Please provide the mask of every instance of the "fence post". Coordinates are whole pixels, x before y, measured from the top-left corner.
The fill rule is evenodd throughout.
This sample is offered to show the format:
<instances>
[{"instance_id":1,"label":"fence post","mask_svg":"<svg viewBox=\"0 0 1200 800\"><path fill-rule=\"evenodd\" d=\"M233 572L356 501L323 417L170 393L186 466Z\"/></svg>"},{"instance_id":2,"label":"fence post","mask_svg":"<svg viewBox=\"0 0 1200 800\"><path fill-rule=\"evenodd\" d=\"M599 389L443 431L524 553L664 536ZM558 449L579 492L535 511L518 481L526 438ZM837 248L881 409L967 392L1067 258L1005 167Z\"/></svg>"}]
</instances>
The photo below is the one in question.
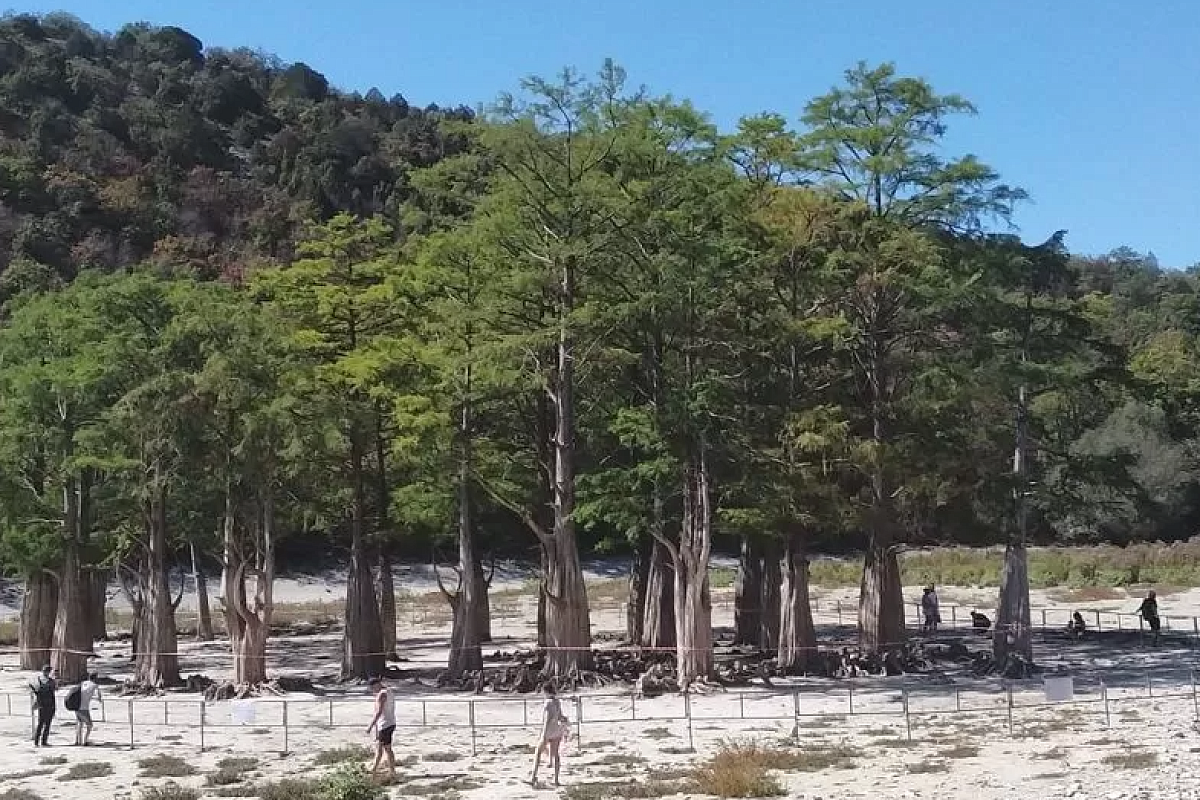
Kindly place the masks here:
<instances>
[{"instance_id":1,"label":"fence post","mask_svg":"<svg viewBox=\"0 0 1200 800\"><path fill-rule=\"evenodd\" d=\"M528 700L523 698L522 700L523 722L523 726L529 726L528 709Z\"/></svg>"},{"instance_id":2,"label":"fence post","mask_svg":"<svg viewBox=\"0 0 1200 800\"><path fill-rule=\"evenodd\" d=\"M1105 682L1101 678L1101 689L1104 708L1106 727L1111 727L1111 719L1107 688Z\"/></svg>"},{"instance_id":3,"label":"fence post","mask_svg":"<svg viewBox=\"0 0 1200 800\"><path fill-rule=\"evenodd\" d=\"M1152 686L1152 679L1151 675L1149 671L1145 672L1146 685L1148 697L1153 697Z\"/></svg>"},{"instance_id":4,"label":"fence post","mask_svg":"<svg viewBox=\"0 0 1200 800\"><path fill-rule=\"evenodd\" d=\"M636 691L630 695L631 701L631 720L635 722L637 718L636 713Z\"/></svg>"},{"instance_id":5,"label":"fence post","mask_svg":"<svg viewBox=\"0 0 1200 800\"><path fill-rule=\"evenodd\" d=\"M1193 624L1194 634L1192 641L1193 648L1200 646L1200 619L1193 617Z\"/></svg>"},{"instance_id":6,"label":"fence post","mask_svg":"<svg viewBox=\"0 0 1200 800\"><path fill-rule=\"evenodd\" d=\"M1014 704L1011 683L1006 688L1008 724L1010 736L1012 736L1014 732L1013 708Z\"/></svg>"},{"instance_id":7,"label":"fence post","mask_svg":"<svg viewBox=\"0 0 1200 800\"><path fill-rule=\"evenodd\" d=\"M849 686L848 703L849 713L852 717L854 713L854 707L853 700L854 696L853 691L853 686Z\"/></svg>"},{"instance_id":8,"label":"fence post","mask_svg":"<svg viewBox=\"0 0 1200 800\"><path fill-rule=\"evenodd\" d=\"M427 703L425 700L421 700L422 722L422 727L427 727Z\"/></svg>"},{"instance_id":9,"label":"fence post","mask_svg":"<svg viewBox=\"0 0 1200 800\"><path fill-rule=\"evenodd\" d=\"M961 693L960 689L956 685L955 690L955 708L956 712L962 712L961 701Z\"/></svg>"},{"instance_id":10,"label":"fence post","mask_svg":"<svg viewBox=\"0 0 1200 800\"><path fill-rule=\"evenodd\" d=\"M797 743L799 743L800 733L799 725L800 723L800 694L798 689L793 691L794 707L794 716L795 720L794 729L794 733ZM1200 717L1200 712L1198 712L1198 717Z\"/></svg>"},{"instance_id":11,"label":"fence post","mask_svg":"<svg viewBox=\"0 0 1200 800\"><path fill-rule=\"evenodd\" d=\"M1098 633L1102 630L1101 622L1101 618L1099 610L1095 610L1094 613L1096 622L1095 626Z\"/></svg>"},{"instance_id":12,"label":"fence post","mask_svg":"<svg viewBox=\"0 0 1200 800\"><path fill-rule=\"evenodd\" d=\"M477 755L476 734L475 701L471 700L469 703L469 720L471 735L471 740L472 756Z\"/></svg>"},{"instance_id":13,"label":"fence post","mask_svg":"<svg viewBox=\"0 0 1200 800\"><path fill-rule=\"evenodd\" d=\"M1048 626L1047 619L1047 611L1044 607L1041 611L1041 626L1044 632Z\"/></svg>"},{"instance_id":14,"label":"fence post","mask_svg":"<svg viewBox=\"0 0 1200 800\"><path fill-rule=\"evenodd\" d=\"M7 710L7 716L12 716L12 694L6 694Z\"/></svg>"},{"instance_id":15,"label":"fence post","mask_svg":"<svg viewBox=\"0 0 1200 800\"><path fill-rule=\"evenodd\" d=\"M738 695L739 701L739 719L745 720L744 697L744 693L739 691Z\"/></svg>"},{"instance_id":16,"label":"fence post","mask_svg":"<svg viewBox=\"0 0 1200 800\"><path fill-rule=\"evenodd\" d=\"M328 705L328 724L331 729L334 724L333 700L331 698Z\"/></svg>"},{"instance_id":17,"label":"fence post","mask_svg":"<svg viewBox=\"0 0 1200 800\"><path fill-rule=\"evenodd\" d=\"M689 749L693 751L695 750L694 746L693 727L691 707L691 699L690 691L685 691L684 695L685 715L687 723Z\"/></svg>"},{"instance_id":18,"label":"fence post","mask_svg":"<svg viewBox=\"0 0 1200 800\"><path fill-rule=\"evenodd\" d=\"M910 714L908 689L902 689L902 699L903 711L906 729L906 735L907 741L912 742L912 732Z\"/></svg>"},{"instance_id":19,"label":"fence post","mask_svg":"<svg viewBox=\"0 0 1200 800\"><path fill-rule=\"evenodd\" d=\"M582 738L583 708L583 701L581 696L575 696L576 716L576 736L577 748L582 748Z\"/></svg>"},{"instance_id":20,"label":"fence post","mask_svg":"<svg viewBox=\"0 0 1200 800\"><path fill-rule=\"evenodd\" d=\"M840 599L836 603L836 609L838 620L839 628L842 624L842 609Z\"/></svg>"},{"instance_id":21,"label":"fence post","mask_svg":"<svg viewBox=\"0 0 1200 800\"><path fill-rule=\"evenodd\" d=\"M134 749L135 741L134 718L134 702L131 698L128 702L128 715L130 744L130 750Z\"/></svg>"},{"instance_id":22,"label":"fence post","mask_svg":"<svg viewBox=\"0 0 1200 800\"><path fill-rule=\"evenodd\" d=\"M169 701L165 700L163 702L163 721L164 727L169 727Z\"/></svg>"},{"instance_id":23,"label":"fence post","mask_svg":"<svg viewBox=\"0 0 1200 800\"><path fill-rule=\"evenodd\" d=\"M283 754L286 755L290 752L289 744L289 710L288 701L284 699L283 704Z\"/></svg>"},{"instance_id":24,"label":"fence post","mask_svg":"<svg viewBox=\"0 0 1200 800\"><path fill-rule=\"evenodd\" d=\"M201 698L200 703L199 716L200 722L199 726L200 752L204 754L206 745L205 738L206 708L206 701Z\"/></svg>"},{"instance_id":25,"label":"fence post","mask_svg":"<svg viewBox=\"0 0 1200 800\"><path fill-rule=\"evenodd\" d=\"M956 617L956 606L950 606L951 626L953 628L957 626Z\"/></svg>"},{"instance_id":26,"label":"fence post","mask_svg":"<svg viewBox=\"0 0 1200 800\"><path fill-rule=\"evenodd\" d=\"M1197 682L1195 668L1191 672L1191 678L1194 713L1194 718L1200 721L1200 696L1197 692Z\"/></svg>"}]
</instances>

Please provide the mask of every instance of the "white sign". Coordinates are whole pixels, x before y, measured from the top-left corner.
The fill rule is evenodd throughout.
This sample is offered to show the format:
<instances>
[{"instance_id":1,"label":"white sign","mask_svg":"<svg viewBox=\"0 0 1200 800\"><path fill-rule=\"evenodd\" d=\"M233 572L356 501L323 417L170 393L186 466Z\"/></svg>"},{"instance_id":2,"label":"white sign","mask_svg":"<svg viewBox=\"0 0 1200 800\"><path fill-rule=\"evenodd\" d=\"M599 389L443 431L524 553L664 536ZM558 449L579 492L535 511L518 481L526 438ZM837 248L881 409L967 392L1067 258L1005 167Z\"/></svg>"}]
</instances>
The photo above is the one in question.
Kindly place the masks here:
<instances>
[{"instance_id":1,"label":"white sign","mask_svg":"<svg viewBox=\"0 0 1200 800\"><path fill-rule=\"evenodd\" d=\"M1048 677L1044 679L1044 686L1045 698L1047 702L1065 702L1070 701L1074 698L1073 685L1073 678L1069 676L1063 677Z\"/></svg>"},{"instance_id":2,"label":"white sign","mask_svg":"<svg viewBox=\"0 0 1200 800\"><path fill-rule=\"evenodd\" d=\"M231 704L231 714L232 722L237 725L254 725L256 717L256 707L254 701L250 700L234 700Z\"/></svg>"}]
</instances>

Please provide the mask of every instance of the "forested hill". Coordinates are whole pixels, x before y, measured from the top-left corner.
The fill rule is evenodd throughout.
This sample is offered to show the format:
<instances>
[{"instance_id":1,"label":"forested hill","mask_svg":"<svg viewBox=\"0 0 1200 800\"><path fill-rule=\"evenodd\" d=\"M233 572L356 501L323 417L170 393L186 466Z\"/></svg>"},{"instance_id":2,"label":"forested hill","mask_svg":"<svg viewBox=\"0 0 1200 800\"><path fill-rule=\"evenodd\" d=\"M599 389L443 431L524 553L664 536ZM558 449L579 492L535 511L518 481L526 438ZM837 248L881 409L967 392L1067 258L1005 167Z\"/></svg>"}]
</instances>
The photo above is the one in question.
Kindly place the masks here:
<instances>
[{"instance_id":1,"label":"forested hill","mask_svg":"<svg viewBox=\"0 0 1200 800\"><path fill-rule=\"evenodd\" d=\"M106 270L145 262L206 277L240 273L256 260L288 261L301 223L343 211L363 216L396 214L407 196L409 172L455 152L463 143L444 134L440 123L447 118L471 118L470 110L413 109L402 97L385 98L374 89L364 96L337 91L317 70L243 49L204 48L202 42L179 28L130 24L110 36L66 15L19 15L0 19L0 272L4 297L24 287L53 285L91 267Z\"/></svg>"},{"instance_id":2,"label":"forested hill","mask_svg":"<svg viewBox=\"0 0 1200 800\"><path fill-rule=\"evenodd\" d=\"M282 534L274 552L318 552L303 535L378 558L471 540L481 553L568 558L577 537L582 552L638 549L643 562L688 521L704 527L689 541L729 545L761 535L821 550L857 550L872 542L997 544L1012 536L1022 496L1030 541L1184 539L1200 530L1200 284L1195 273L1160 269L1153 257L1119 248L1104 256L1071 254L1069 233L1041 244L998 233L1024 192L1004 184L982 159L943 155L940 135L969 102L884 66L850 69L844 85L810 102L799 120L764 113L723 132L688 103L626 90L621 70L608 63L596 78L497 82L519 90L479 119L465 106L445 110L333 88L317 69L242 49L209 48L182 29L133 24L109 35L65 15L0 18L0 563L11 572L32 575L66 557L62 537L85 544L85 567L140 563L151 531L177 560L227 558L220 520L255 542L269 518ZM1020 437L1028 469L1015 477L1011 464ZM568 530L571 547L545 547L553 530ZM861 155L878 141L890 142L878 158Z\"/></svg>"}]
</instances>

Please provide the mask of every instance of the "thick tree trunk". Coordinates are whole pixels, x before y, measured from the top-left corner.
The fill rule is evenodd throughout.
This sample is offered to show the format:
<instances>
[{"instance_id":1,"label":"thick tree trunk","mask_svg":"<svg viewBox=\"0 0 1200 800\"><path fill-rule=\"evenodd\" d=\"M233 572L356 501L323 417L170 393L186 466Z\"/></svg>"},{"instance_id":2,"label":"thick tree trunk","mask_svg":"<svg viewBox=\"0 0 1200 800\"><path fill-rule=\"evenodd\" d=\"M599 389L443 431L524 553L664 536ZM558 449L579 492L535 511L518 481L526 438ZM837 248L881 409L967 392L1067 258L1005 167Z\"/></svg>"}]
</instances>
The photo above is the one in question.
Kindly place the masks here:
<instances>
[{"instance_id":1,"label":"thick tree trunk","mask_svg":"<svg viewBox=\"0 0 1200 800\"><path fill-rule=\"evenodd\" d=\"M60 680L65 683L76 683L86 675L88 661L92 653L92 642L90 634L90 614L87 608L89 595L80 565L79 543L72 537L63 542L64 555L60 570L58 605L54 628L52 665L58 670Z\"/></svg>"},{"instance_id":2,"label":"thick tree trunk","mask_svg":"<svg viewBox=\"0 0 1200 800\"><path fill-rule=\"evenodd\" d=\"M58 585L54 577L46 571L38 571L26 577L21 610L18 643L20 668L27 671L38 670L50 663L55 630L58 602Z\"/></svg>"},{"instance_id":3,"label":"thick tree trunk","mask_svg":"<svg viewBox=\"0 0 1200 800\"><path fill-rule=\"evenodd\" d=\"M482 637L479 627L479 590L482 577L475 545L471 495L471 473L472 461L470 408L467 402L462 403L460 425L460 452L458 496L458 560L459 590L452 600L454 614L448 672L453 679L458 679L466 672L481 670L483 666L481 646ZM470 373L468 369L466 376L469 385Z\"/></svg>"},{"instance_id":4,"label":"thick tree trunk","mask_svg":"<svg viewBox=\"0 0 1200 800\"><path fill-rule=\"evenodd\" d=\"M865 555L859 606L859 647L866 652L878 653L901 644L905 638L903 600L898 559L895 550L886 542L872 538Z\"/></svg>"},{"instance_id":5,"label":"thick tree trunk","mask_svg":"<svg viewBox=\"0 0 1200 800\"><path fill-rule=\"evenodd\" d=\"M713 677L714 659L712 642L711 601L708 569L711 552L711 498L706 455L701 444L697 459L686 468L684 483L684 504L679 546L675 555L677 669L679 684L685 688L697 679L704 680Z\"/></svg>"},{"instance_id":6,"label":"thick tree trunk","mask_svg":"<svg viewBox=\"0 0 1200 800\"><path fill-rule=\"evenodd\" d=\"M548 600L546 586L549 558L547 547L544 542L539 546L540 566L537 600L536 623L537 644L540 649L548 648L547 616Z\"/></svg>"},{"instance_id":7,"label":"thick tree trunk","mask_svg":"<svg viewBox=\"0 0 1200 800\"><path fill-rule=\"evenodd\" d=\"M630 564L628 582L628 594L626 604L626 641L632 645L642 642L645 617L646 589L654 545L654 539L648 535L638 537L635 544L634 553Z\"/></svg>"},{"instance_id":8,"label":"thick tree trunk","mask_svg":"<svg viewBox=\"0 0 1200 800\"><path fill-rule=\"evenodd\" d=\"M197 624L197 638L201 641L211 641L214 637L213 626L207 586L207 579L199 564L196 549L194 543L189 543L189 548L194 586L197 596L198 617Z\"/></svg>"},{"instance_id":9,"label":"thick tree trunk","mask_svg":"<svg viewBox=\"0 0 1200 800\"><path fill-rule=\"evenodd\" d=\"M393 569L387 543L383 542L379 546L378 569L378 593L382 642L382 649L388 658L396 659L397 617L395 586Z\"/></svg>"},{"instance_id":10,"label":"thick tree trunk","mask_svg":"<svg viewBox=\"0 0 1200 800\"><path fill-rule=\"evenodd\" d=\"M809 563L805 552L803 534L794 534L789 538L784 557L780 637L777 663L780 671L786 674L801 674L810 668L817 650L817 642L809 595Z\"/></svg>"},{"instance_id":11,"label":"thick tree trunk","mask_svg":"<svg viewBox=\"0 0 1200 800\"><path fill-rule=\"evenodd\" d=\"M378 599L382 640L382 650L386 658L396 659L397 620L395 586L390 550L389 538L391 534L389 519L390 491L387 467L387 442L383 422L386 411L377 402L374 415L375 425L374 437L375 453L375 488L377 512L378 570Z\"/></svg>"},{"instance_id":12,"label":"thick tree trunk","mask_svg":"<svg viewBox=\"0 0 1200 800\"><path fill-rule=\"evenodd\" d=\"M557 360L550 398L554 412L553 465L553 498L554 528L547 540L546 605L545 615L547 656L544 671L547 676L563 677L592 668L590 611L576 534L575 514L576 496L575 461L576 457L575 364L574 342L571 337L568 317L574 309L575 285L574 267L569 257L560 267L560 296Z\"/></svg>"},{"instance_id":13,"label":"thick tree trunk","mask_svg":"<svg viewBox=\"0 0 1200 800\"><path fill-rule=\"evenodd\" d=\"M88 596L89 628L92 639L103 641L108 639L107 629L106 608L108 597L109 574L106 570L95 568L87 568L84 573L88 588Z\"/></svg>"},{"instance_id":14,"label":"thick tree trunk","mask_svg":"<svg viewBox=\"0 0 1200 800\"><path fill-rule=\"evenodd\" d=\"M667 649L674 648L676 643L675 602L675 584L674 569L671 555L664 545L656 542L651 554L646 586L643 635L640 643L645 647L657 649Z\"/></svg>"},{"instance_id":15,"label":"thick tree trunk","mask_svg":"<svg viewBox=\"0 0 1200 800\"><path fill-rule=\"evenodd\" d=\"M740 556L735 585L735 644L755 646L759 645L762 616L763 572L763 557L761 547L755 538L750 536L742 536Z\"/></svg>"},{"instance_id":16,"label":"thick tree trunk","mask_svg":"<svg viewBox=\"0 0 1200 800\"><path fill-rule=\"evenodd\" d=\"M996 663L1003 664L1010 655L1020 656L1030 663L1033 659L1031 614L1029 592L1028 555L1026 546L1019 542L1010 542L1006 547L1000 580L999 602L997 607L993 632L993 653Z\"/></svg>"},{"instance_id":17,"label":"thick tree trunk","mask_svg":"<svg viewBox=\"0 0 1200 800\"><path fill-rule=\"evenodd\" d=\"M346 598L341 672L343 679L363 679L382 674L385 664L379 610L373 582L370 555L365 532L365 504L363 454L356 432L351 434L351 460L353 499L351 526L351 549Z\"/></svg>"},{"instance_id":18,"label":"thick tree trunk","mask_svg":"<svg viewBox=\"0 0 1200 800\"><path fill-rule=\"evenodd\" d=\"M139 637L135 667L134 682L147 687L161 687L179 685L180 678L174 610L169 582L167 559L167 526L165 478L156 473L152 497L143 505L147 539L146 563L141 578L143 585L142 617L139 621Z\"/></svg>"},{"instance_id":19,"label":"thick tree trunk","mask_svg":"<svg viewBox=\"0 0 1200 800\"><path fill-rule=\"evenodd\" d=\"M58 604L54 630L54 644L53 665L59 672L60 680L73 683L81 680L87 674L87 663L92 654L91 625L91 613L88 609L89 594L81 563L80 506L83 490L82 483L73 477L65 482L62 494L62 541L63 555L59 569Z\"/></svg>"},{"instance_id":20,"label":"thick tree trunk","mask_svg":"<svg viewBox=\"0 0 1200 800\"><path fill-rule=\"evenodd\" d=\"M476 585L475 607L476 611L476 627L481 643L487 643L493 641L491 626L489 587L490 580L485 576L482 560L476 557L476 564L474 574Z\"/></svg>"},{"instance_id":21,"label":"thick tree trunk","mask_svg":"<svg viewBox=\"0 0 1200 800\"><path fill-rule=\"evenodd\" d=\"M781 622L781 598L782 582L780 549L774 540L762 543L763 565L761 600L760 605L761 609L758 645L761 649L768 651L776 650L779 645Z\"/></svg>"}]
</instances>

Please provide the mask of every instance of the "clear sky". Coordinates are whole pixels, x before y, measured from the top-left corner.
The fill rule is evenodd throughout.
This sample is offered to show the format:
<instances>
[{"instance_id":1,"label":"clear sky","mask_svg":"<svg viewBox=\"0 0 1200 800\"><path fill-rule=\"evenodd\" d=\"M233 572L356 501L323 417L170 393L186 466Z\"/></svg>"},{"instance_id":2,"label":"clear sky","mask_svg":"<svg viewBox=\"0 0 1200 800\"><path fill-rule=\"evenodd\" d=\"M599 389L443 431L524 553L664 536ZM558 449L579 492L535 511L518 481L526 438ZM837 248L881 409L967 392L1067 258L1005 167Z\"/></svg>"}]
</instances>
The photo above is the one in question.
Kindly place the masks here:
<instances>
[{"instance_id":1,"label":"clear sky","mask_svg":"<svg viewBox=\"0 0 1200 800\"><path fill-rule=\"evenodd\" d=\"M610 56L627 69L632 83L690 99L726 128L742 115L771 109L795 119L808 99L831 88L856 61L894 61L901 73L926 77L940 93L960 92L978 106L979 116L954 122L946 153L974 152L1033 197L1015 218L1023 237L1034 242L1064 227L1073 252L1101 253L1122 245L1156 253L1163 266L1184 267L1200 262L1200 46L1200 0L1007 0L1003 2L960 0L690 0L336 0L27 0L18 11L65 10L106 31L133 20L179 25L210 46L248 46L273 53L286 61L305 61L342 89L402 94L414 104L479 105L531 74L551 74L567 64L590 70Z\"/></svg>"}]
</instances>

